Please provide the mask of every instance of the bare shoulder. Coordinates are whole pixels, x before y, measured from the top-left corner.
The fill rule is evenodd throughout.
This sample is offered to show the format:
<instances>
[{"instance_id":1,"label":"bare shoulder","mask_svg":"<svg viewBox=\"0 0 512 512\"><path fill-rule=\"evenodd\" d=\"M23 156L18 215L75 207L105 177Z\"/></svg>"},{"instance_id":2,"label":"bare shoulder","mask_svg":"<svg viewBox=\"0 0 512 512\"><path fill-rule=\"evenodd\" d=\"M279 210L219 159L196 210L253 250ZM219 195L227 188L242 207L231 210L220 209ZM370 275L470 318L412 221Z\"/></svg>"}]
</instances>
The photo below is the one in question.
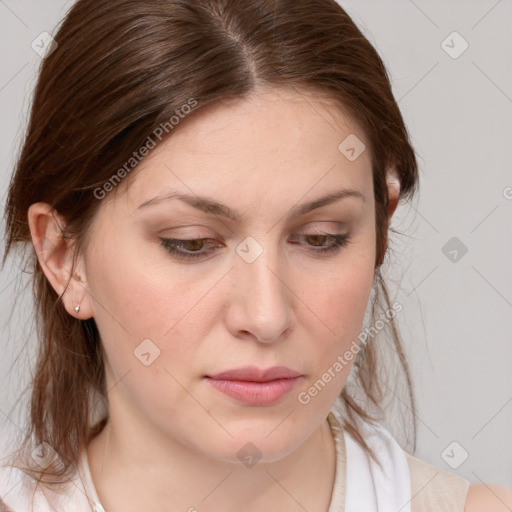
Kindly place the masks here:
<instances>
[{"instance_id":1,"label":"bare shoulder","mask_svg":"<svg viewBox=\"0 0 512 512\"><path fill-rule=\"evenodd\" d=\"M494 484L471 484L468 490L464 512L510 512L512 509L512 489Z\"/></svg>"}]
</instances>

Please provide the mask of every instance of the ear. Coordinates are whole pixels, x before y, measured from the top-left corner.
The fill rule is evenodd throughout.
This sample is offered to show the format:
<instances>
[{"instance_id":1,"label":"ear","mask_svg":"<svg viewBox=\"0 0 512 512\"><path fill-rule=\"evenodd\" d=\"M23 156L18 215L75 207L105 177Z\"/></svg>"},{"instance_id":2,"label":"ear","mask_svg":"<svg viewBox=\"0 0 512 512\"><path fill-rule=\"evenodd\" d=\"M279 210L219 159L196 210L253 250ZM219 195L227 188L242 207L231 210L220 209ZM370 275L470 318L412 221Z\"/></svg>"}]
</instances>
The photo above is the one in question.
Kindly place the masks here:
<instances>
[{"instance_id":1,"label":"ear","mask_svg":"<svg viewBox=\"0 0 512 512\"><path fill-rule=\"evenodd\" d=\"M28 210L28 221L33 245L40 265L46 277L58 295L62 297L62 301L68 313L77 318L84 320L93 316L87 286L84 262L82 257L75 254L75 250L73 240L64 238L65 221L49 204L39 202L31 205ZM76 265L73 269L73 261L76 256ZM79 311L75 311L76 306L80 306Z\"/></svg>"},{"instance_id":2,"label":"ear","mask_svg":"<svg viewBox=\"0 0 512 512\"><path fill-rule=\"evenodd\" d=\"M387 210L388 222L395 211L398 204L400 191L400 181L398 175L394 169L388 171L386 179L388 191L388 196L389 200Z\"/></svg>"}]
</instances>

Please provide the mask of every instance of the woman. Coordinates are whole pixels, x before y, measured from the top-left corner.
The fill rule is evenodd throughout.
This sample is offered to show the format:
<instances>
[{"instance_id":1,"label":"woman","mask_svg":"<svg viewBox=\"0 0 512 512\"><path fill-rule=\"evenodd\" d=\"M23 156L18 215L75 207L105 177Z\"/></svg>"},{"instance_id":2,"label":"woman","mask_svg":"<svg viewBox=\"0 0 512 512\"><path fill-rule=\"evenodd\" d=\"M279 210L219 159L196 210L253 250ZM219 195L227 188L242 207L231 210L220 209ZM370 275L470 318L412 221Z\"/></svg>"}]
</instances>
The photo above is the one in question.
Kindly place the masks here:
<instances>
[{"instance_id":1,"label":"woman","mask_svg":"<svg viewBox=\"0 0 512 512\"><path fill-rule=\"evenodd\" d=\"M29 429L10 471L4 465L0 489L4 510L129 510L245 511L469 510L508 510L485 486L471 486L464 478L432 466L405 451L379 422L384 387L379 377L379 344L369 328L391 330L394 349L409 387L412 414L415 406L407 367L393 318L402 305L390 302L380 271L386 252L388 223L399 201L412 197L418 185L417 163L382 61L342 8L332 0L194 1L79 0L69 11L41 68L26 139L8 193L6 257L18 241L29 246L28 262L32 265L40 344L33 385Z\"/></svg>"}]
</instances>

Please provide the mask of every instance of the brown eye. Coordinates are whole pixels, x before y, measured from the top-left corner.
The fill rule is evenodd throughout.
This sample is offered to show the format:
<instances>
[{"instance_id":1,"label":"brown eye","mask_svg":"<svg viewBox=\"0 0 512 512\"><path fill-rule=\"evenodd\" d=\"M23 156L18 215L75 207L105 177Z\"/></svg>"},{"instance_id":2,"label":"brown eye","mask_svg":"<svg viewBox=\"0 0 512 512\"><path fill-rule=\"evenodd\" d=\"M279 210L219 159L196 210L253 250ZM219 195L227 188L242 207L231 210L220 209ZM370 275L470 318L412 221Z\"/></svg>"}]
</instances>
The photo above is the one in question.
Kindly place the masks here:
<instances>
[{"instance_id":1,"label":"brown eye","mask_svg":"<svg viewBox=\"0 0 512 512\"><path fill-rule=\"evenodd\" d=\"M160 238L161 244L167 251L176 256L183 259L200 257L209 255L212 251L205 251L201 250L207 243L205 242L211 242L210 246L216 241L208 238L192 239L178 239Z\"/></svg>"},{"instance_id":2,"label":"brown eye","mask_svg":"<svg viewBox=\"0 0 512 512\"><path fill-rule=\"evenodd\" d=\"M311 249L312 252L317 253L327 253L339 251L343 247L347 246L351 237L347 234L336 234L324 233L320 234L314 233L316 234L309 234L301 235L297 238L303 238L312 243L306 244L317 249ZM332 242L328 245L325 245L325 242L330 240Z\"/></svg>"},{"instance_id":3,"label":"brown eye","mask_svg":"<svg viewBox=\"0 0 512 512\"><path fill-rule=\"evenodd\" d=\"M321 242L326 242L327 236L325 235L305 235L305 239L306 238L313 241L312 245L316 247L320 246L321 247L325 245Z\"/></svg>"}]
</instances>

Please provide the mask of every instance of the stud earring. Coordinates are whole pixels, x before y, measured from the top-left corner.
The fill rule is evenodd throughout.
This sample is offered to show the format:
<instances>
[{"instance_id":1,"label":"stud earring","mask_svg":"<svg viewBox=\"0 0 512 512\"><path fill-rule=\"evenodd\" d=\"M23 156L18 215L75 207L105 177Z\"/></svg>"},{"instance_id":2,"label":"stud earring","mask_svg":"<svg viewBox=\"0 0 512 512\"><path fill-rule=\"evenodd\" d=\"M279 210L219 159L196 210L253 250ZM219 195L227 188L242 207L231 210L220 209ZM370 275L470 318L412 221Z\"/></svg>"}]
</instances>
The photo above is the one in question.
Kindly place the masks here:
<instances>
[{"instance_id":1,"label":"stud earring","mask_svg":"<svg viewBox=\"0 0 512 512\"><path fill-rule=\"evenodd\" d=\"M74 309L77 314L80 310L80 305L77 305Z\"/></svg>"}]
</instances>

